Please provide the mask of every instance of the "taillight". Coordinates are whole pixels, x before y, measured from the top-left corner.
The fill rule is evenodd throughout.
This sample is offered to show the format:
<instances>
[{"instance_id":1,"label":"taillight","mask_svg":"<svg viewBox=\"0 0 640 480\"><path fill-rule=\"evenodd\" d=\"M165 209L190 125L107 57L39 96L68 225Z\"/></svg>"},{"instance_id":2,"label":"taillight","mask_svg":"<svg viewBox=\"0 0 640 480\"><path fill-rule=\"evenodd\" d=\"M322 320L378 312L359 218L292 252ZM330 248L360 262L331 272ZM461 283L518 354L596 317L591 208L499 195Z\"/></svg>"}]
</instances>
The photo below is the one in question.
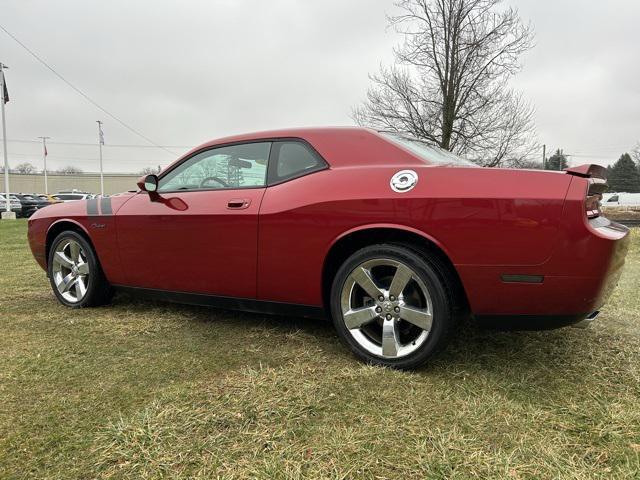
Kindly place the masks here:
<instances>
[{"instance_id":1,"label":"taillight","mask_svg":"<svg viewBox=\"0 0 640 480\"><path fill-rule=\"evenodd\" d=\"M603 195L597 194L593 195L588 195L585 200L585 208L586 214L589 219L599 217L601 212L600 207L600 201Z\"/></svg>"},{"instance_id":2,"label":"taillight","mask_svg":"<svg viewBox=\"0 0 640 480\"><path fill-rule=\"evenodd\" d=\"M608 186L606 182L606 168L600 165L589 164L582 165L564 169L568 174L579 177L586 178L589 185L585 200L585 213L588 218L595 218L601 215L600 203L603 193L607 190Z\"/></svg>"},{"instance_id":3,"label":"taillight","mask_svg":"<svg viewBox=\"0 0 640 480\"><path fill-rule=\"evenodd\" d=\"M590 178L588 191L585 200L585 208L586 216L590 219L599 217L601 213L601 206L602 194L608 187L605 179L599 178Z\"/></svg>"}]
</instances>

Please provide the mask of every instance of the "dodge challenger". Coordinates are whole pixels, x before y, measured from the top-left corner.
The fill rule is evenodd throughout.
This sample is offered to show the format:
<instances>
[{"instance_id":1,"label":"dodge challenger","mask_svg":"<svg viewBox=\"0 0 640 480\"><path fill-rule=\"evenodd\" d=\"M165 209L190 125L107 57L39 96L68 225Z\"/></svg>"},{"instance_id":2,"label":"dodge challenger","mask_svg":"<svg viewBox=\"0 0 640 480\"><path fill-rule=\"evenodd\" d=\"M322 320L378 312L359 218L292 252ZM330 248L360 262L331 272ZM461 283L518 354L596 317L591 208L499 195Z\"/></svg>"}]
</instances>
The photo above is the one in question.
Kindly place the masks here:
<instances>
[{"instance_id":1,"label":"dodge challenger","mask_svg":"<svg viewBox=\"0 0 640 480\"><path fill-rule=\"evenodd\" d=\"M550 328L592 321L619 279L629 242L628 229L603 217L599 203L606 186L603 167L588 164L558 172L479 167L454 155L407 136L358 128L316 128L274 131L223 138L195 148L157 175L149 175L139 180L138 190L114 196L53 205L37 212L29 220L28 240L36 261L46 271L58 302L73 308L97 306L108 302L116 289L172 301L273 314L331 318L342 341L363 361L398 368L416 368L445 345L463 311L478 318L505 321L515 329Z\"/></svg>"}]
</instances>

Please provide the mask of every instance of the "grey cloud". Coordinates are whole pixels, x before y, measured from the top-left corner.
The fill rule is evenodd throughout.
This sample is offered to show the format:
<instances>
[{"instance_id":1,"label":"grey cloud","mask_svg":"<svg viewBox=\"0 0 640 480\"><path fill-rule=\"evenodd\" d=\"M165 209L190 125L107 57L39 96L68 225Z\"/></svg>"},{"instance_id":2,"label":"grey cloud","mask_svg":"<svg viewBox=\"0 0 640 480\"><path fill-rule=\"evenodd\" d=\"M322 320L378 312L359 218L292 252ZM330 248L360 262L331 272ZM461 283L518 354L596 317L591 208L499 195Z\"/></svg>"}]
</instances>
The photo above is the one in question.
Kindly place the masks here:
<instances>
[{"instance_id":1,"label":"grey cloud","mask_svg":"<svg viewBox=\"0 0 640 480\"><path fill-rule=\"evenodd\" d=\"M3 3L1 23L95 100L158 143L169 145L191 145L233 133L290 126L351 124L350 109L364 98L369 81L367 75L392 59L392 47L401 39L386 26L385 14L394 11L392 0L261 1L257 0L99 2L74 0L59 2L13 0ZM634 39L640 4L634 1L584 2L573 0L546 2L523 0L511 2L536 26L537 47L525 57L525 68L513 83L536 105L539 138L551 148L600 155L599 162L613 160L640 137L640 91L636 79L639 44ZM145 166L168 163L174 158L162 150L114 148L107 144L143 144L141 140L98 111L31 58L23 49L0 31L0 60L12 66L7 75L12 100L7 106L9 139L30 139L46 134L58 141L96 142L96 118L105 121L107 170L136 172ZM51 145L49 159L53 168L75 163L86 171L97 170L97 148ZM37 144L10 143L9 152L12 165L27 160L39 163L40 150Z\"/></svg>"}]
</instances>

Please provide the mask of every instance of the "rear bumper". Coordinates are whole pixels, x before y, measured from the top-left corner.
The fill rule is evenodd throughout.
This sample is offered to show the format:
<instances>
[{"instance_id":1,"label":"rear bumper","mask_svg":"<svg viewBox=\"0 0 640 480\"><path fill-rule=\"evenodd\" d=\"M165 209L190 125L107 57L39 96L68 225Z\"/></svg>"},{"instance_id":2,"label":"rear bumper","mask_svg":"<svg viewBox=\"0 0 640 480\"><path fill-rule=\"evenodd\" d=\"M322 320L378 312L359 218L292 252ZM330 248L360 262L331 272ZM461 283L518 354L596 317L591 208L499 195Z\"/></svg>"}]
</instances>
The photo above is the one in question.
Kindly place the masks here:
<instances>
[{"instance_id":1,"label":"rear bumper","mask_svg":"<svg viewBox=\"0 0 640 480\"><path fill-rule=\"evenodd\" d=\"M609 261L599 286L599 291L595 301L594 310L600 308L609 298L617 285L622 274L625 261L630 245L630 230L626 226L613 222L603 217L600 217L588 222L590 228L599 238L600 243L605 243L605 254L608 254Z\"/></svg>"},{"instance_id":2,"label":"rear bumper","mask_svg":"<svg viewBox=\"0 0 640 480\"><path fill-rule=\"evenodd\" d=\"M474 315L489 323L505 323L510 316L512 323L522 323L527 330L529 323L539 323L539 328L554 328L580 322L602 307L611 295L621 276L630 241L628 228L602 217L569 227L552 257L542 265L522 267L516 266L457 266L468 296L471 309ZM504 282L505 275L513 277L536 278L539 282L517 281Z\"/></svg>"}]
</instances>

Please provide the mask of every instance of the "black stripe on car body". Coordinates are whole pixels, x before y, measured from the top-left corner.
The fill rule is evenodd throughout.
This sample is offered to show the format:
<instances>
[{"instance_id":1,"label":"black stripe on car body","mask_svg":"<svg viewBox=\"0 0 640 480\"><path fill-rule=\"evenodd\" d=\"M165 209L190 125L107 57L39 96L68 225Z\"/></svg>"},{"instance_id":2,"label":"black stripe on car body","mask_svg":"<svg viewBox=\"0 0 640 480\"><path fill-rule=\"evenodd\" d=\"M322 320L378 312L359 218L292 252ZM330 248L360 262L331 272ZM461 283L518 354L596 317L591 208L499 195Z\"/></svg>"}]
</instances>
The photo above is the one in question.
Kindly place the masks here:
<instances>
[{"instance_id":1,"label":"black stripe on car body","mask_svg":"<svg viewBox=\"0 0 640 480\"><path fill-rule=\"evenodd\" d=\"M540 275L534 275L512 274L502 274L501 277L502 281L506 283L526 283L539 284L544 282L544 276Z\"/></svg>"},{"instance_id":2,"label":"black stripe on car body","mask_svg":"<svg viewBox=\"0 0 640 480\"><path fill-rule=\"evenodd\" d=\"M102 215L112 215L112 211L111 198L107 197L100 199L100 208Z\"/></svg>"},{"instance_id":3,"label":"black stripe on car body","mask_svg":"<svg viewBox=\"0 0 640 480\"><path fill-rule=\"evenodd\" d=\"M87 202L87 214L90 215L99 215L98 208L98 200L96 199L88 199Z\"/></svg>"}]
</instances>

